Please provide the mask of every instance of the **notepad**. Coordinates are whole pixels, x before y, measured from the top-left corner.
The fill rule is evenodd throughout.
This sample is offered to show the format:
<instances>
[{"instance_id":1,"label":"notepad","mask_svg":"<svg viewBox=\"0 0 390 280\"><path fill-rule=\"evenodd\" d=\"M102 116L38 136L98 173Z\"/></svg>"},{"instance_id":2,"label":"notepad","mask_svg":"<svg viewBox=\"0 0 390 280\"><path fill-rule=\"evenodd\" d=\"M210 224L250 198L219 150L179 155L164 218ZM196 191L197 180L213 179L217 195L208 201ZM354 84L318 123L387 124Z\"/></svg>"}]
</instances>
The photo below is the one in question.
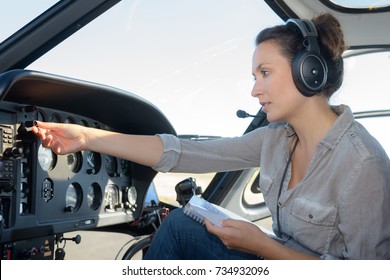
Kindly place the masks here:
<instances>
[{"instance_id":1,"label":"notepad","mask_svg":"<svg viewBox=\"0 0 390 280\"><path fill-rule=\"evenodd\" d=\"M191 197L191 198L184 208L184 213L199 223L204 224L204 219L206 218L212 223L218 226L222 226L221 222L226 219L235 219L244 220L244 218L230 211L219 206L209 202L202 198L195 195Z\"/></svg>"},{"instance_id":2,"label":"notepad","mask_svg":"<svg viewBox=\"0 0 390 280\"><path fill-rule=\"evenodd\" d=\"M276 236L273 232L254 223L233 212L230 211L218 205L209 202L202 198L198 196L194 195L185 206L183 210L185 214L201 224L204 224L204 220L205 218L215 225L222 227L221 222L226 219L232 219L245 221L253 224L260 228L262 231L270 237L284 244L284 240Z\"/></svg>"}]
</instances>

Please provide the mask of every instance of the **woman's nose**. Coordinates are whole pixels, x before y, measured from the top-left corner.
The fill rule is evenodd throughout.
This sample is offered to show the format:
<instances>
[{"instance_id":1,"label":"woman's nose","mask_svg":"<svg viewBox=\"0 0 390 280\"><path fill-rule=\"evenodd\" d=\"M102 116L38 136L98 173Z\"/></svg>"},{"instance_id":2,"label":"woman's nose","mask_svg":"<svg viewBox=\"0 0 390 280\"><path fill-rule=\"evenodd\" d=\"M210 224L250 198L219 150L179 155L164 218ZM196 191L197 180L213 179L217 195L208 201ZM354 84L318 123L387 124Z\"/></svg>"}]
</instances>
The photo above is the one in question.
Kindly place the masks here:
<instances>
[{"instance_id":1,"label":"woman's nose","mask_svg":"<svg viewBox=\"0 0 390 280\"><path fill-rule=\"evenodd\" d=\"M256 97L257 97L262 94L262 89L260 81L256 80L254 84L251 92L251 96Z\"/></svg>"}]
</instances>

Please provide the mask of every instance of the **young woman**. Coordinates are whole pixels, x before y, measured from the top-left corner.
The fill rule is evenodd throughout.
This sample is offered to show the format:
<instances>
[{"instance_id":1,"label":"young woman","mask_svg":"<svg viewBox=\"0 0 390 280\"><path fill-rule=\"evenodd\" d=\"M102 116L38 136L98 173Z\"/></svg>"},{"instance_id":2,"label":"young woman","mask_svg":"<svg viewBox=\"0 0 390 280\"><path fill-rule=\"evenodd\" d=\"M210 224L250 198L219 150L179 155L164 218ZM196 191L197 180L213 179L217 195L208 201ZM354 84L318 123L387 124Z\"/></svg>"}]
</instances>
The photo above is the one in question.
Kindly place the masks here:
<instances>
[{"instance_id":1,"label":"young woman","mask_svg":"<svg viewBox=\"0 0 390 280\"><path fill-rule=\"evenodd\" d=\"M390 166L388 157L380 145L353 117L351 110L345 105L329 106L329 98L341 85L343 77L343 61L341 56L345 49L342 31L336 18L327 13L311 20L290 20L286 24L265 29L256 37L256 48L253 55L252 69L255 80L252 96L258 99L271 124L240 137L198 142L179 139L172 135L159 135L151 136L127 135L75 125L38 122L33 131L42 141L44 145L60 155L80 150L92 150L150 166L160 172L215 172L241 169L261 166L260 187L273 217L273 231L285 241L279 242L269 237L257 227L247 222L235 220L225 220L220 227L206 221L204 227L183 214L182 209L175 210L164 221L157 232L145 258L150 259L333 259L390 259Z\"/></svg>"}]
</instances>

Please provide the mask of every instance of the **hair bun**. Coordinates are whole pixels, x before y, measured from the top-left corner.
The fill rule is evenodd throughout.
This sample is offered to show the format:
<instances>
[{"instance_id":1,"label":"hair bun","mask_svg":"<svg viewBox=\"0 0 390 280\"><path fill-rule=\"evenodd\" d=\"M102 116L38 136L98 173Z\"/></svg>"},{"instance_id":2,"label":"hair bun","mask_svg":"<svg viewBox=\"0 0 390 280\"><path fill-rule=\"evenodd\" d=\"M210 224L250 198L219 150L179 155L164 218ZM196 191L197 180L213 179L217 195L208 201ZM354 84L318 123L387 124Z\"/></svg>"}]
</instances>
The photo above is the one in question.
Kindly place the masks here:
<instances>
[{"instance_id":1,"label":"hair bun","mask_svg":"<svg viewBox=\"0 0 390 280\"><path fill-rule=\"evenodd\" d=\"M319 43L321 45L320 48L324 49L328 52L327 54L331 60L338 60L342 55L346 49L343 32L341 28L341 25L337 18L332 15L328 13L325 13L313 18L312 20L317 30Z\"/></svg>"}]
</instances>

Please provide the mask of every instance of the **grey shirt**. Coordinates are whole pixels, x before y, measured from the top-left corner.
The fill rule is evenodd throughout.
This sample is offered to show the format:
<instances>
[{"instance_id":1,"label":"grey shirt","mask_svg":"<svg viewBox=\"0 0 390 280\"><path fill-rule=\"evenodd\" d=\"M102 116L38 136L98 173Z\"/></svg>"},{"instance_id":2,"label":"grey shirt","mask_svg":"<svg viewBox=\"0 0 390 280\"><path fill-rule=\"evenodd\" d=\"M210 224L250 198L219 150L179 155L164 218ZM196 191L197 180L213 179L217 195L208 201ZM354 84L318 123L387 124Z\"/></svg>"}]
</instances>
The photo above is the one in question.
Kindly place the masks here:
<instances>
[{"instance_id":1,"label":"grey shirt","mask_svg":"<svg viewBox=\"0 0 390 280\"><path fill-rule=\"evenodd\" d=\"M164 153L158 164L154 167L157 171L168 172L187 172L196 173L226 171L257 167L261 166L260 179L260 187L272 215L274 232L283 236L286 241L285 246L326 259L390 259L390 171L389 159L382 147L354 118L350 108L344 105L331 107L339 116L334 125L319 144L302 181L291 189L287 188L291 175L291 166L289 166L278 201L278 193L294 133L292 127L285 123L272 123L268 127L260 128L240 137L228 138L199 142L179 139L174 136L165 134L160 136L164 144ZM276 222L276 210L279 206L280 234Z\"/></svg>"}]
</instances>

